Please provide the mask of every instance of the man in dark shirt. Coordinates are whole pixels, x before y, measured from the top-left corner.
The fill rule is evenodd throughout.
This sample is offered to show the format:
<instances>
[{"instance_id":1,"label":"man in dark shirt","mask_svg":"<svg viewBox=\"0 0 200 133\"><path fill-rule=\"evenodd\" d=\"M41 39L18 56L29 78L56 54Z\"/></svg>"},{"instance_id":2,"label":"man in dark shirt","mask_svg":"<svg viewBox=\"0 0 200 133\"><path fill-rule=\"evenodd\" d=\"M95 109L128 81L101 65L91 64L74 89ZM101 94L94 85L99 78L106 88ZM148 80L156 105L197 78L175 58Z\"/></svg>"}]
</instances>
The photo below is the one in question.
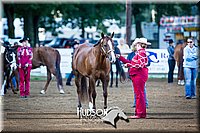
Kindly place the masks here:
<instances>
[{"instance_id":1,"label":"man in dark shirt","mask_svg":"<svg viewBox=\"0 0 200 133\"><path fill-rule=\"evenodd\" d=\"M72 86L71 81L74 75L72 70L71 72L67 79L66 84L68 86ZM80 40L74 40L73 49L72 58L73 60L73 55L74 51L78 46L80 42L78 41Z\"/></svg>"}]
</instances>

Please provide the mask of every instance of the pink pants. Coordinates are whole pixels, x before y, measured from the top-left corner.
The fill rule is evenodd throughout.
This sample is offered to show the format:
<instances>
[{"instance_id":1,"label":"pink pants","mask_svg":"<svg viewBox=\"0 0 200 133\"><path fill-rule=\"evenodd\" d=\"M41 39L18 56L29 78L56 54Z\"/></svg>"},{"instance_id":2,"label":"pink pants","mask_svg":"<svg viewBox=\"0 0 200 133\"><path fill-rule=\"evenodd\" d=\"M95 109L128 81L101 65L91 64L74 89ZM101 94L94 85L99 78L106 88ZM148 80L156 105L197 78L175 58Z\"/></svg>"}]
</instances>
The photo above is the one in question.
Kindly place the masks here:
<instances>
[{"instance_id":1,"label":"pink pants","mask_svg":"<svg viewBox=\"0 0 200 133\"><path fill-rule=\"evenodd\" d=\"M143 72L141 73L139 73L133 76L131 76L132 84L133 82L134 91L136 98L136 102L135 115L141 118L145 118L146 116L146 110L145 95L144 93L145 83L147 81L148 77L148 69L143 69Z\"/></svg>"},{"instance_id":2,"label":"pink pants","mask_svg":"<svg viewBox=\"0 0 200 133\"><path fill-rule=\"evenodd\" d=\"M26 67L28 68L19 68L20 80L20 96L29 96L30 94L30 75L31 67Z\"/></svg>"}]
</instances>

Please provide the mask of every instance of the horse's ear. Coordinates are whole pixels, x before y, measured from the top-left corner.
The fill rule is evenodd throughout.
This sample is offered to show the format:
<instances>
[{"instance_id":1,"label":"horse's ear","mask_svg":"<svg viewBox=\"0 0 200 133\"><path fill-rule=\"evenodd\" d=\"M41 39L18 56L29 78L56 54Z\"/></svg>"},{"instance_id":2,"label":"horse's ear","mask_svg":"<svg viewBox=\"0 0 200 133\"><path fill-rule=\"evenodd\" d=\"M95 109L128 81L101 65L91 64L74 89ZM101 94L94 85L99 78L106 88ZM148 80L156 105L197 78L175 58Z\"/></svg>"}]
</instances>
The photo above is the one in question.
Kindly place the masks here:
<instances>
[{"instance_id":1,"label":"horse's ear","mask_svg":"<svg viewBox=\"0 0 200 133\"><path fill-rule=\"evenodd\" d=\"M115 37L114 36L114 31L111 35L111 38Z\"/></svg>"},{"instance_id":2,"label":"horse's ear","mask_svg":"<svg viewBox=\"0 0 200 133\"><path fill-rule=\"evenodd\" d=\"M104 33L102 31L101 36L103 39L104 37Z\"/></svg>"}]
</instances>

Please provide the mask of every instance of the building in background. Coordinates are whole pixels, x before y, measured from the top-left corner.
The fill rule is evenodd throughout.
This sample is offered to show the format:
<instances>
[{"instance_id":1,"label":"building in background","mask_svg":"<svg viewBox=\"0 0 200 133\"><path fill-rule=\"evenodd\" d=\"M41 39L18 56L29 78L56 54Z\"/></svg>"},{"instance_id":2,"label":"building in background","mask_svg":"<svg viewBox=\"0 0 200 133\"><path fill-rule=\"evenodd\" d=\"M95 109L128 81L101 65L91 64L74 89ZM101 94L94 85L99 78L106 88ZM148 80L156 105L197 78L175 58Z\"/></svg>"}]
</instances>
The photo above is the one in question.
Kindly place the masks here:
<instances>
[{"instance_id":1,"label":"building in background","mask_svg":"<svg viewBox=\"0 0 200 133\"><path fill-rule=\"evenodd\" d=\"M194 38L196 44L198 44L199 40L199 32L200 30L199 25L200 27L199 20L199 16L197 15L195 16L180 16L182 17L174 16L170 16L162 17L160 20L159 37L159 48L167 48L168 44L168 42L167 44L168 39L172 39L176 42L175 43L179 40L184 40L190 37Z\"/></svg>"}]
</instances>

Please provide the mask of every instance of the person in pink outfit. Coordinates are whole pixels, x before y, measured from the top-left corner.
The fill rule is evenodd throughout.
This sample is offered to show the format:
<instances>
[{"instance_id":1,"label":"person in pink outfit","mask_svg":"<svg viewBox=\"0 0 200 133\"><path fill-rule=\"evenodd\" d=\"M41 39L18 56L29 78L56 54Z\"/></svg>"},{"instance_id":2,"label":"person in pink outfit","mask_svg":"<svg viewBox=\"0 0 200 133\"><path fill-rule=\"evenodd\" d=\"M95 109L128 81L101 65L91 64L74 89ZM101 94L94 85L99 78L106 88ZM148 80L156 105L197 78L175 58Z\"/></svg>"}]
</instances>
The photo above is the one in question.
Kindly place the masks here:
<instances>
[{"instance_id":1,"label":"person in pink outfit","mask_svg":"<svg viewBox=\"0 0 200 133\"><path fill-rule=\"evenodd\" d=\"M19 47L17 50L18 62L19 66L18 69L19 67L20 83L20 97L23 98L27 98L30 94L30 74L32 66L32 61L33 55L32 48L30 46L29 41L28 43L29 39L30 38L24 37L23 39L18 42L22 43L22 47Z\"/></svg>"},{"instance_id":2,"label":"person in pink outfit","mask_svg":"<svg viewBox=\"0 0 200 133\"><path fill-rule=\"evenodd\" d=\"M116 57L126 65L124 66L130 68L129 70L129 74L132 81L134 87L134 91L136 98L136 102L135 115L129 117L132 119L146 118L146 109L145 96L144 92L145 84L148 78L148 68L146 67L148 63L148 60L145 49L146 49L147 45L151 43L148 43L146 38L136 38L135 40L136 46L136 50L137 48L136 54L131 61L126 59L122 56L120 55L116 55Z\"/></svg>"}]
</instances>

